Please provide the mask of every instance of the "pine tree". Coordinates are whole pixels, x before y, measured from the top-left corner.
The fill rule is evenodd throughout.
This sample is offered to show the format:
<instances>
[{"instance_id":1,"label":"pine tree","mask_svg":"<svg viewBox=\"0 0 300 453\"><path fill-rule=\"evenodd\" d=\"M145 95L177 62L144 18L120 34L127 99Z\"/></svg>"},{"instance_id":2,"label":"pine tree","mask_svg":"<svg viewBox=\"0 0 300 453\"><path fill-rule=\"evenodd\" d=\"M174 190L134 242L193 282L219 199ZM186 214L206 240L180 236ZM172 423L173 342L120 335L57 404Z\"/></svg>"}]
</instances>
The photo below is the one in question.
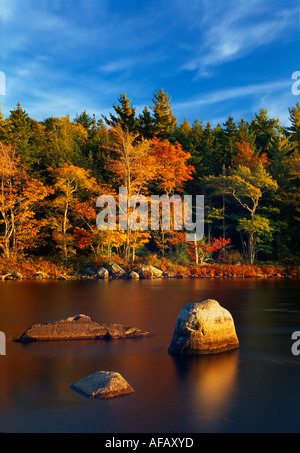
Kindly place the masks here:
<instances>
[{"instance_id":1,"label":"pine tree","mask_svg":"<svg viewBox=\"0 0 300 453\"><path fill-rule=\"evenodd\" d=\"M259 153L267 153L269 148L269 144L272 138L276 133L276 128L279 123L279 119L273 119L268 117L266 109L262 108L252 121L250 125L250 131L254 132L255 138L255 142L256 148Z\"/></svg>"},{"instance_id":2,"label":"pine tree","mask_svg":"<svg viewBox=\"0 0 300 453\"><path fill-rule=\"evenodd\" d=\"M22 109L19 102L16 107L10 111L10 114L6 123L6 138L9 143L17 147L20 156L22 160L29 168L34 158L33 154L30 149L30 143L31 131L33 120L30 119L26 111Z\"/></svg>"},{"instance_id":3,"label":"pine tree","mask_svg":"<svg viewBox=\"0 0 300 453\"><path fill-rule=\"evenodd\" d=\"M154 126L153 119L149 110L146 106L143 111L139 116L137 120L137 129L143 138L148 139L152 139L154 135Z\"/></svg>"},{"instance_id":4,"label":"pine tree","mask_svg":"<svg viewBox=\"0 0 300 453\"><path fill-rule=\"evenodd\" d=\"M289 137L290 143L291 141L296 149L300 150L300 105L298 101L296 105L296 106L289 109L290 116L289 117L289 121L291 122L291 126L290 126L286 129Z\"/></svg>"},{"instance_id":5,"label":"pine tree","mask_svg":"<svg viewBox=\"0 0 300 453\"><path fill-rule=\"evenodd\" d=\"M176 129L174 135L176 141L180 143L185 151L189 152L192 146L192 131L193 133L192 127L188 121L186 117L183 122Z\"/></svg>"},{"instance_id":6,"label":"pine tree","mask_svg":"<svg viewBox=\"0 0 300 453\"><path fill-rule=\"evenodd\" d=\"M131 100L127 96L124 91L118 99L119 105L113 105L116 114L110 114L108 118L104 116L103 117L107 125L114 127L118 124L120 124L123 130L127 129L127 131L132 133L136 131L137 124L137 120L135 114L136 110L131 104Z\"/></svg>"},{"instance_id":7,"label":"pine tree","mask_svg":"<svg viewBox=\"0 0 300 453\"><path fill-rule=\"evenodd\" d=\"M74 120L75 123L80 124L89 132L92 130L93 126L93 118L89 115L87 113L85 109L80 115L76 115L75 119Z\"/></svg>"},{"instance_id":8,"label":"pine tree","mask_svg":"<svg viewBox=\"0 0 300 453\"><path fill-rule=\"evenodd\" d=\"M237 140L236 136L237 132L237 127L234 121L233 117L229 116L225 123L223 123L223 128L217 133L218 140L221 147L220 164L224 165L227 169L231 164L232 157L236 152L236 148L235 144Z\"/></svg>"},{"instance_id":9,"label":"pine tree","mask_svg":"<svg viewBox=\"0 0 300 453\"><path fill-rule=\"evenodd\" d=\"M250 129L250 123L242 118L241 119L237 124L236 138L239 143L245 142L249 143L251 148L254 149L255 147L255 136L254 132Z\"/></svg>"},{"instance_id":10,"label":"pine tree","mask_svg":"<svg viewBox=\"0 0 300 453\"><path fill-rule=\"evenodd\" d=\"M174 115L172 111L172 105L170 105L171 98L163 89L159 89L161 90L155 92L153 100L153 105L151 108L153 112L154 120L154 132L156 136L162 139L171 139L177 124L177 119Z\"/></svg>"}]
</instances>

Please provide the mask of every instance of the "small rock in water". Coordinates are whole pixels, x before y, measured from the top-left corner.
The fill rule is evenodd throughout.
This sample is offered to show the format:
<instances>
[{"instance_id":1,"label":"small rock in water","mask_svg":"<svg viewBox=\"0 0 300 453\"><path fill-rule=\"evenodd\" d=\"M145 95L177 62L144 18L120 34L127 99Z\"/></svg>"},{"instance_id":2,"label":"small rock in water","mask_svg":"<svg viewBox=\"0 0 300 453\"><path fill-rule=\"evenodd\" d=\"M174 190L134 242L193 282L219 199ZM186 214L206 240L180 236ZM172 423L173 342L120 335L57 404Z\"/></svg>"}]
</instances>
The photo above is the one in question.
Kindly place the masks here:
<instances>
[{"instance_id":1,"label":"small rock in water","mask_svg":"<svg viewBox=\"0 0 300 453\"><path fill-rule=\"evenodd\" d=\"M85 396L89 398L105 399L120 396L134 392L134 390L130 384L117 372L109 371L98 371L78 381L70 386L70 389Z\"/></svg>"}]
</instances>

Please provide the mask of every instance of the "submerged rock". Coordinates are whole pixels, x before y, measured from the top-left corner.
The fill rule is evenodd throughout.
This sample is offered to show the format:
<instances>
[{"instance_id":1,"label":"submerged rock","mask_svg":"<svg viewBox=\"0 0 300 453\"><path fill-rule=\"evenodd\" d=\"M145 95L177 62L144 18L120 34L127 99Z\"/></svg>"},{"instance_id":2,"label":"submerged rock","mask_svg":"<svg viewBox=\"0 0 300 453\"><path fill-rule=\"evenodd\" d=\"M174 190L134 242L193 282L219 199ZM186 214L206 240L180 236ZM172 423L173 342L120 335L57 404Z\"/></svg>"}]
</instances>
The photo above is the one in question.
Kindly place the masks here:
<instances>
[{"instance_id":1,"label":"submerged rock","mask_svg":"<svg viewBox=\"0 0 300 453\"><path fill-rule=\"evenodd\" d=\"M210 354L217 353L230 350L238 347L239 343L231 314L216 301L211 299L200 302L187 304L181 311L178 316L172 340L168 350L169 354L174 355L187 355Z\"/></svg>"},{"instance_id":2,"label":"submerged rock","mask_svg":"<svg viewBox=\"0 0 300 453\"><path fill-rule=\"evenodd\" d=\"M117 339L134 338L150 336L150 333L134 327L126 326L119 324L102 324L92 321L90 317L79 313L78 315L64 319L33 325L24 332L16 341L23 342L36 341L57 340L104 339L102 340Z\"/></svg>"},{"instance_id":3,"label":"submerged rock","mask_svg":"<svg viewBox=\"0 0 300 453\"><path fill-rule=\"evenodd\" d=\"M70 386L70 389L87 397L91 398L104 399L111 398L127 394L132 393L134 390L130 384L117 372L109 371L98 371L78 381Z\"/></svg>"}]
</instances>

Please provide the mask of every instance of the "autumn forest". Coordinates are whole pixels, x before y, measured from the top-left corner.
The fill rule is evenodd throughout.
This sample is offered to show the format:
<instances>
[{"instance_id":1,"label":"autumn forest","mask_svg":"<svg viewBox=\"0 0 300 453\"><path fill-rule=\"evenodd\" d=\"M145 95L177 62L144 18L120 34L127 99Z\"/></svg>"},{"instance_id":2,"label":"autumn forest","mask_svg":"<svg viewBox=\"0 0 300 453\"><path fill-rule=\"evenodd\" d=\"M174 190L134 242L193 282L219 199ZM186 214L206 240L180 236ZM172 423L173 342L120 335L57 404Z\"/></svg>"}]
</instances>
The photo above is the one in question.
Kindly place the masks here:
<instances>
[{"instance_id":1,"label":"autumn forest","mask_svg":"<svg viewBox=\"0 0 300 453\"><path fill-rule=\"evenodd\" d=\"M265 108L256 113L251 121L229 116L225 122L214 127L210 123L198 118L191 123L186 119L180 124L174 115L169 94L162 89L154 92L152 104L137 115L133 102L124 92L112 107L112 114L98 118L83 111L74 117L49 117L40 122L31 118L19 103L9 114L0 113L0 275L15 271L29 277L39 271L51 276L83 274L89 266L99 267L115 262L128 269L136 269L144 263L151 264L172 275L216 276L263 275L296 275L299 267L299 242L300 198L299 193L300 103L289 109L289 125L284 127L277 118L270 118ZM116 198L120 186L126 186L129 196L142 194L149 198L153 194L171 196L175 194L205 195L205 235L198 242L186 242L184 231L177 231L172 223L168 229L130 231L121 229L100 231L96 224L97 213L96 200L102 194L110 194Z\"/></svg>"}]
</instances>

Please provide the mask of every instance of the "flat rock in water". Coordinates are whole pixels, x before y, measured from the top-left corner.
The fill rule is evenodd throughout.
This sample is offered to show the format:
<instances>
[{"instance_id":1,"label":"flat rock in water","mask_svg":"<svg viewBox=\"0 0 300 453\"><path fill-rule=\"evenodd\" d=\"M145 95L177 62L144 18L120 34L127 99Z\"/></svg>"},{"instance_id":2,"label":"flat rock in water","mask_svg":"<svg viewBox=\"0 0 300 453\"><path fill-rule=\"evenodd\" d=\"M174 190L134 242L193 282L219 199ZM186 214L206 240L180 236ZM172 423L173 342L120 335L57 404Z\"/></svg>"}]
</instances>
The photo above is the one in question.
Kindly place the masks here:
<instances>
[{"instance_id":1,"label":"flat rock in water","mask_svg":"<svg viewBox=\"0 0 300 453\"><path fill-rule=\"evenodd\" d=\"M21 342L55 340L74 340L101 339L105 340L116 339L134 338L150 336L150 333L142 330L135 327L125 326L121 324L102 324L92 321L90 317L79 313L78 315L64 319L33 325L24 332L17 341Z\"/></svg>"},{"instance_id":2,"label":"flat rock in water","mask_svg":"<svg viewBox=\"0 0 300 453\"><path fill-rule=\"evenodd\" d=\"M131 386L118 372L108 371L98 371L78 381L70 386L70 389L89 398L104 399L111 398L131 393L135 390Z\"/></svg>"},{"instance_id":3,"label":"flat rock in water","mask_svg":"<svg viewBox=\"0 0 300 453\"><path fill-rule=\"evenodd\" d=\"M174 355L188 355L211 354L230 350L239 347L239 342L236 333L234 323L231 314L216 301L211 299L200 302L187 304L181 311L178 316L172 340L168 350L169 354Z\"/></svg>"}]
</instances>

